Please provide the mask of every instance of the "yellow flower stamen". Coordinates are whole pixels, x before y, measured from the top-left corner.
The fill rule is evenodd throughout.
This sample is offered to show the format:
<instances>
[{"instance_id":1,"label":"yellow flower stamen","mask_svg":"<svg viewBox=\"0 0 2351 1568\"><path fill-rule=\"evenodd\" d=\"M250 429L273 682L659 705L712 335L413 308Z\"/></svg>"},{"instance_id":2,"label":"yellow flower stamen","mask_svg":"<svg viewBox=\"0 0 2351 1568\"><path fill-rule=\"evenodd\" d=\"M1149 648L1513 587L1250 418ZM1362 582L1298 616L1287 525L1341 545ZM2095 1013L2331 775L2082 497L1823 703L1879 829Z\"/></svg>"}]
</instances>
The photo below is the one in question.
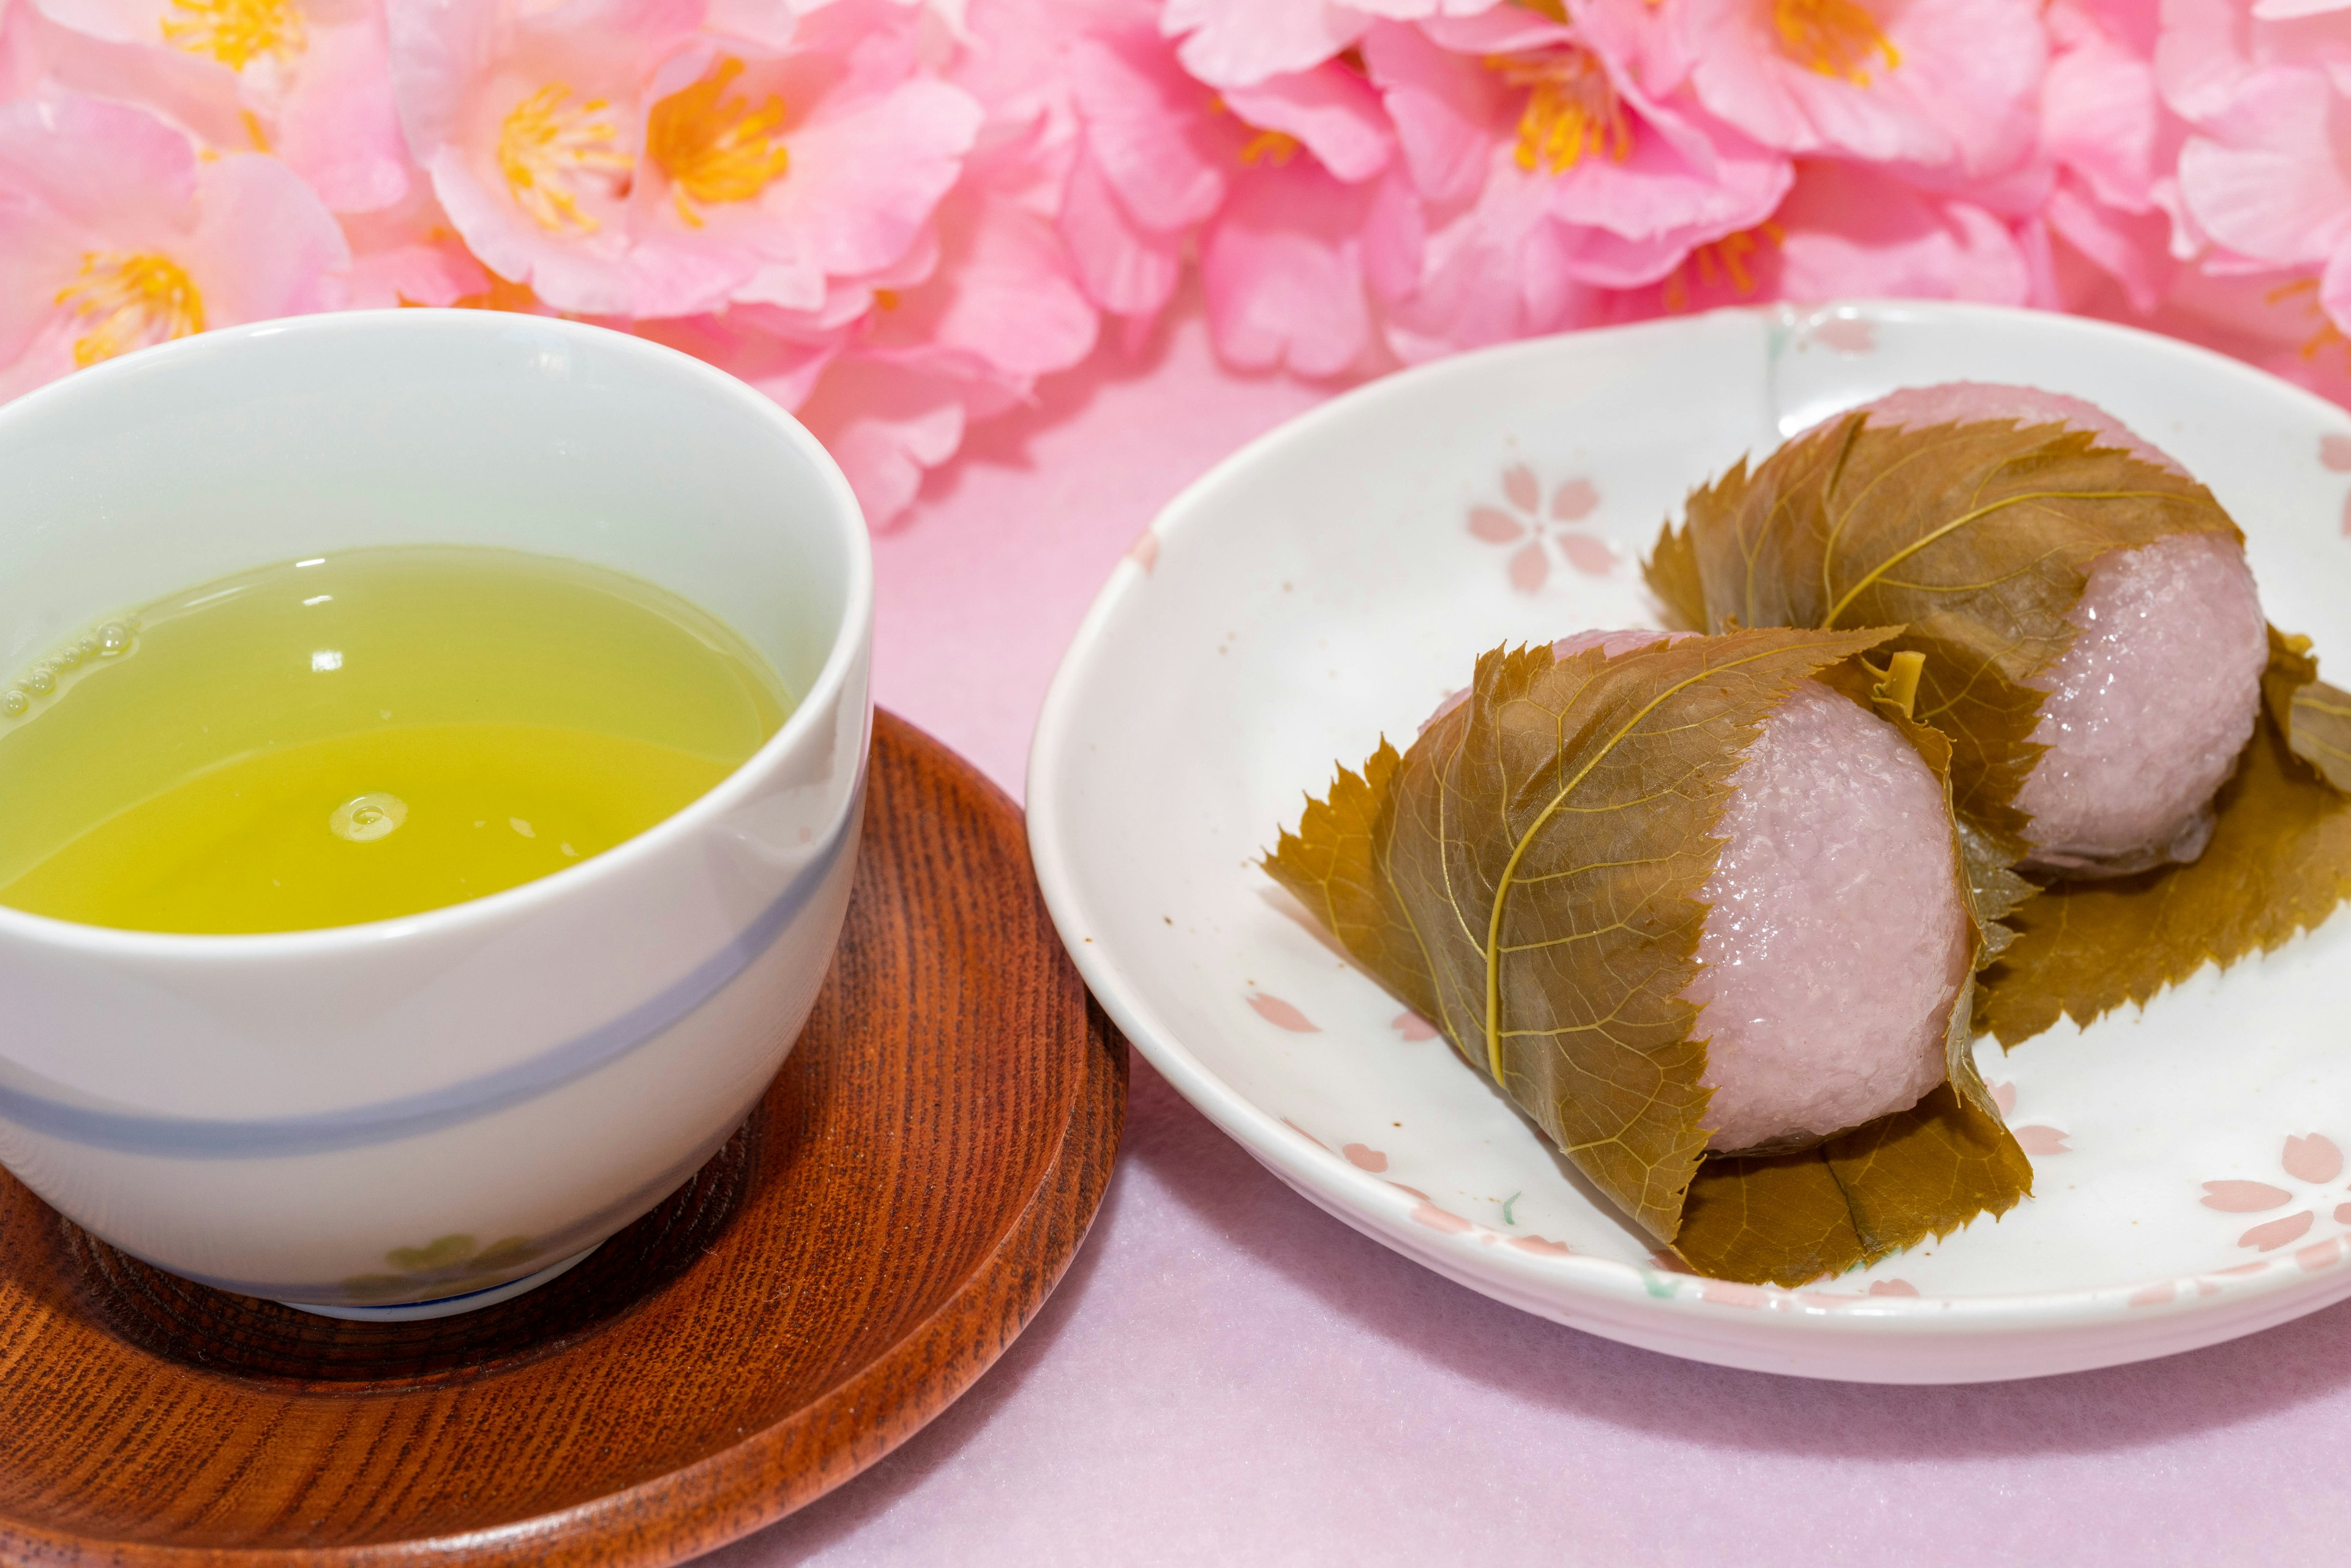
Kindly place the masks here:
<instances>
[{"instance_id":1,"label":"yellow flower stamen","mask_svg":"<svg viewBox=\"0 0 2351 1568\"><path fill-rule=\"evenodd\" d=\"M602 116L610 105L600 98L570 110L563 107L570 90L561 84L549 84L522 102L507 115L501 127L496 150L497 163L514 200L542 226L554 232L596 233L601 221L580 209L578 185L582 178L603 173L623 183L633 169L633 160L617 146L617 123Z\"/></svg>"},{"instance_id":2,"label":"yellow flower stamen","mask_svg":"<svg viewBox=\"0 0 2351 1568\"><path fill-rule=\"evenodd\" d=\"M284 64L301 53L307 42L304 17L295 0L170 0L161 24L163 40L180 48L214 59L240 72L253 60L266 55Z\"/></svg>"},{"instance_id":3,"label":"yellow flower stamen","mask_svg":"<svg viewBox=\"0 0 2351 1568\"><path fill-rule=\"evenodd\" d=\"M1888 70L1899 68L1901 57L1871 14L1855 0L1772 0L1772 16L1784 55L1817 72L1865 87L1871 82L1866 65L1873 55L1879 56Z\"/></svg>"},{"instance_id":4,"label":"yellow flower stamen","mask_svg":"<svg viewBox=\"0 0 2351 1568\"><path fill-rule=\"evenodd\" d=\"M85 253L77 279L57 292L53 303L67 308L74 318L92 323L73 343L76 366L84 368L130 350L200 332L205 325L201 295L184 270L169 257L157 253L120 254Z\"/></svg>"},{"instance_id":5,"label":"yellow flower stamen","mask_svg":"<svg viewBox=\"0 0 2351 1568\"><path fill-rule=\"evenodd\" d=\"M1687 308L1690 304L1688 273L1694 269L1701 284L1711 286L1727 281L1738 296L1750 296L1757 290L1758 281L1747 264L1759 249L1758 235L1776 247L1785 242L1785 230L1774 220L1766 220L1752 229L1737 232L1693 249L1688 257L1664 280L1661 300L1667 311L1677 313Z\"/></svg>"},{"instance_id":6,"label":"yellow flower stamen","mask_svg":"<svg viewBox=\"0 0 2351 1568\"><path fill-rule=\"evenodd\" d=\"M1518 124L1515 162L1528 172L1566 172L1590 152L1622 162L1631 152L1632 131L1616 93L1601 62L1588 50L1572 45L1533 52L1488 57L1484 63L1510 84L1531 89Z\"/></svg>"},{"instance_id":7,"label":"yellow flower stamen","mask_svg":"<svg viewBox=\"0 0 2351 1568\"><path fill-rule=\"evenodd\" d=\"M1276 167L1285 166L1298 152L1303 145L1294 137L1278 131L1259 130L1238 151L1238 159L1243 165L1252 167L1265 162Z\"/></svg>"},{"instance_id":8,"label":"yellow flower stamen","mask_svg":"<svg viewBox=\"0 0 2351 1568\"><path fill-rule=\"evenodd\" d=\"M2302 313L2318 322L2315 330L2299 345L2299 357L2305 361L2314 361L2320 354L2339 344L2346 350L2346 362L2351 362L2351 341L2327 314L2319 298L2320 280L2314 277L2291 280L2265 291L2264 303L2273 307L2306 296Z\"/></svg>"},{"instance_id":9,"label":"yellow flower stamen","mask_svg":"<svg viewBox=\"0 0 2351 1568\"><path fill-rule=\"evenodd\" d=\"M742 60L729 57L721 59L708 76L655 103L648 119L647 143L648 157L670 178L675 209L687 225L699 227L704 223L695 205L753 199L789 170L789 157L779 133L787 114L782 98L772 94L755 109L747 98L725 98L725 88L746 68Z\"/></svg>"}]
</instances>

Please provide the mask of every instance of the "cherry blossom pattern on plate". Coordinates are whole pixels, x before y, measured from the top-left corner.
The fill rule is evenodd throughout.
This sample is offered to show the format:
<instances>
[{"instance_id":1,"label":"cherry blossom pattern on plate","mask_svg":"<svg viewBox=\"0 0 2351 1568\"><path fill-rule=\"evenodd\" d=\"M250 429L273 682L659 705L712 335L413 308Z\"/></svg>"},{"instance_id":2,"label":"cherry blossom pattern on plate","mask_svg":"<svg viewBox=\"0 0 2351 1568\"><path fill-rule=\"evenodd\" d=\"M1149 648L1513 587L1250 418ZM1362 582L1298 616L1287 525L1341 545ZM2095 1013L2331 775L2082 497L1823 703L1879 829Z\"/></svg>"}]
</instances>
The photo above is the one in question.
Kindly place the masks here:
<instances>
[{"instance_id":1,"label":"cherry blossom pattern on plate","mask_svg":"<svg viewBox=\"0 0 2351 1568\"><path fill-rule=\"evenodd\" d=\"M1506 1247L1540 1258L1566 1258L1573 1252L1566 1244L1539 1235L1494 1230L1438 1206L1426 1191L1389 1179L1384 1184L1415 1201L1415 1206L1406 1217L1410 1221L1443 1235L1459 1236L1479 1245ZM1349 1142L1337 1151L1290 1118L1283 1118L1283 1124L1319 1149L1344 1160L1349 1166L1369 1174L1383 1176L1390 1166L1387 1153L1359 1142Z\"/></svg>"},{"instance_id":2,"label":"cherry blossom pattern on plate","mask_svg":"<svg viewBox=\"0 0 2351 1568\"><path fill-rule=\"evenodd\" d=\"M1574 570L1593 577L1609 577L1617 566L1617 555L1606 540L1583 527L1599 507L1599 493L1588 479L1575 476L1557 485L1545 503L1541 483L1530 466L1519 463L1505 470L1499 481L1505 505L1480 504L1471 507L1467 518L1469 534L1482 542L1511 548L1506 567L1511 586L1525 593L1538 592L1549 580L1555 554Z\"/></svg>"},{"instance_id":3,"label":"cherry blossom pattern on plate","mask_svg":"<svg viewBox=\"0 0 2351 1568\"><path fill-rule=\"evenodd\" d=\"M1251 991L1247 998L1248 1003L1259 1017L1276 1027L1290 1032L1302 1033L1321 1032L1320 1026L1316 1025L1295 1005L1284 999L1261 991Z\"/></svg>"},{"instance_id":4,"label":"cherry blossom pattern on plate","mask_svg":"<svg viewBox=\"0 0 2351 1568\"><path fill-rule=\"evenodd\" d=\"M2339 473L2351 472L2351 435L2327 434L2321 439L2319 455L2320 465L2331 472ZM2346 494L2342 518L2342 532L2346 538L2351 538L2351 494Z\"/></svg>"},{"instance_id":5,"label":"cherry blossom pattern on plate","mask_svg":"<svg viewBox=\"0 0 2351 1568\"><path fill-rule=\"evenodd\" d=\"M1396 1030L1403 1040L1408 1042L1423 1041L1436 1038L1438 1032L1434 1023L1416 1012L1408 1009L1398 1014L1390 1020L1390 1027Z\"/></svg>"},{"instance_id":6,"label":"cherry blossom pattern on plate","mask_svg":"<svg viewBox=\"0 0 2351 1568\"><path fill-rule=\"evenodd\" d=\"M2018 1124L2011 1123L2009 1130L2027 1156L2039 1157L2074 1152L2067 1142L2070 1134L2059 1127L2043 1123ZM2004 1121L2013 1115L2017 1098L2015 1085L2009 1082L1987 1085Z\"/></svg>"},{"instance_id":7,"label":"cherry blossom pattern on plate","mask_svg":"<svg viewBox=\"0 0 2351 1568\"><path fill-rule=\"evenodd\" d=\"M2340 1146L2323 1134L2287 1136L2279 1160L2283 1176L2295 1186L2289 1187L2261 1181L2229 1179L2203 1182L2203 1206L2227 1215L2271 1215L2238 1236L2236 1246L2268 1253L2304 1239L2324 1214L2337 1225L2351 1225L2351 1195L2340 1185L2346 1165ZM2319 1245L2336 1248L2336 1240Z\"/></svg>"}]
</instances>

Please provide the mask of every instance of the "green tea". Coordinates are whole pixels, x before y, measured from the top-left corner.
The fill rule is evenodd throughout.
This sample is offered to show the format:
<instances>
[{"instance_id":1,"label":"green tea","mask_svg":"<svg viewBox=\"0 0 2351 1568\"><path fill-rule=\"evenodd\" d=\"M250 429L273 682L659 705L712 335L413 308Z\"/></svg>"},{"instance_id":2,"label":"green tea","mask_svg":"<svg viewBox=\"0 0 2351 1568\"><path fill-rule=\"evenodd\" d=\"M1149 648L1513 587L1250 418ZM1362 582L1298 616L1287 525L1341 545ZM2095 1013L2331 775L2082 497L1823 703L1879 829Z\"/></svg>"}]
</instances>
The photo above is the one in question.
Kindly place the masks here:
<instances>
[{"instance_id":1,"label":"green tea","mask_svg":"<svg viewBox=\"0 0 2351 1568\"><path fill-rule=\"evenodd\" d=\"M610 849L683 809L746 759L782 724L792 700L760 655L716 619L649 582L575 562L475 546L367 549L264 568L184 591L87 630L0 685L0 905L98 925L181 933L281 932L363 923L447 905L530 882Z\"/></svg>"}]
</instances>

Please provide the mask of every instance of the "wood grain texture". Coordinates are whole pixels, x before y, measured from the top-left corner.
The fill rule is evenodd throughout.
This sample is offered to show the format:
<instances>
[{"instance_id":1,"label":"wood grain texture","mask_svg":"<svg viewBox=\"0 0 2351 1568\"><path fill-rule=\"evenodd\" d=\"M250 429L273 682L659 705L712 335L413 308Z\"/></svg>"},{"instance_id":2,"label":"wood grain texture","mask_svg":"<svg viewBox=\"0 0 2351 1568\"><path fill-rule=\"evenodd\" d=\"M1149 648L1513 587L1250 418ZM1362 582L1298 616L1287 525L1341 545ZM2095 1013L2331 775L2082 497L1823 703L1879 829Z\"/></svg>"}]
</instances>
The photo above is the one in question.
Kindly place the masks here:
<instances>
[{"instance_id":1,"label":"wood grain texture","mask_svg":"<svg viewBox=\"0 0 2351 1568\"><path fill-rule=\"evenodd\" d=\"M437 1323L349 1325L192 1286L114 1252L0 1175L0 1561L37 1563L198 1565L545 1564L587 1568L675 1563L751 1531L848 1479L924 1425L983 1373L1035 1313L1082 1239L1108 1178L1126 1103L1125 1048L1082 990L1037 895L1017 807L951 753L903 722L880 715L862 852L841 952L800 1040L748 1125L688 1186L569 1275L514 1302Z\"/></svg>"}]
</instances>

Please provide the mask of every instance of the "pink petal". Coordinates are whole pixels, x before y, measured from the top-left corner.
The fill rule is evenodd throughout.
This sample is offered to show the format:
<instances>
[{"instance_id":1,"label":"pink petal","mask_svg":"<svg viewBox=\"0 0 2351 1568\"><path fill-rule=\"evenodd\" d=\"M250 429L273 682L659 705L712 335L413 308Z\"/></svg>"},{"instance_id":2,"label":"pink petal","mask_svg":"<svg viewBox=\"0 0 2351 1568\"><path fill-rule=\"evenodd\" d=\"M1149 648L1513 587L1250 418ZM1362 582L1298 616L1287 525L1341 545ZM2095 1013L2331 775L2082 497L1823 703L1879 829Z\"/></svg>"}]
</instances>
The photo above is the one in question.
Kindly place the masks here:
<instances>
[{"instance_id":1,"label":"pink petal","mask_svg":"<svg viewBox=\"0 0 2351 1568\"><path fill-rule=\"evenodd\" d=\"M2144 1287L2128 1298L2127 1306L2139 1307L2168 1303L2175 1298L2176 1287L2172 1281L2162 1281Z\"/></svg>"},{"instance_id":2,"label":"pink petal","mask_svg":"<svg viewBox=\"0 0 2351 1568\"><path fill-rule=\"evenodd\" d=\"M1384 1153L1372 1149L1361 1143L1351 1143L1343 1146L1342 1153L1350 1163L1359 1168L1374 1174L1384 1173L1388 1166L1388 1158Z\"/></svg>"},{"instance_id":3,"label":"pink petal","mask_svg":"<svg viewBox=\"0 0 2351 1568\"><path fill-rule=\"evenodd\" d=\"M1435 1038L1438 1031L1431 1022L1415 1012L1407 1011L1396 1016L1390 1023L1406 1041L1420 1041Z\"/></svg>"},{"instance_id":4,"label":"pink petal","mask_svg":"<svg viewBox=\"0 0 2351 1568\"><path fill-rule=\"evenodd\" d=\"M1221 154L1227 140L1207 135L1210 95L1205 87L1183 74L1160 41L1142 28L1092 35L1073 47L1068 57L1069 80L1092 155L1127 211L1142 226L1165 233L1195 225L1212 214L1223 202L1228 177Z\"/></svg>"},{"instance_id":5,"label":"pink petal","mask_svg":"<svg viewBox=\"0 0 2351 1568\"><path fill-rule=\"evenodd\" d=\"M1283 1117L1283 1124L1319 1148L1328 1152L1327 1146L1293 1121Z\"/></svg>"},{"instance_id":6,"label":"pink petal","mask_svg":"<svg viewBox=\"0 0 2351 1568\"><path fill-rule=\"evenodd\" d=\"M1604 541L1579 532L1558 536L1558 540L1572 567L1589 576L1604 577L1614 572L1617 564L1614 553Z\"/></svg>"},{"instance_id":7,"label":"pink petal","mask_svg":"<svg viewBox=\"0 0 2351 1568\"><path fill-rule=\"evenodd\" d=\"M1294 136L1335 178L1351 184L1368 179L1386 165L1395 149L1395 138L1377 96L1362 76L1332 63L1306 72L1272 78L1255 87L1228 89L1223 95L1227 106L1247 124Z\"/></svg>"},{"instance_id":8,"label":"pink petal","mask_svg":"<svg viewBox=\"0 0 2351 1568\"><path fill-rule=\"evenodd\" d=\"M2339 1223L2351 1225L2351 1203L2346 1203L2337 1206L2332 1217Z\"/></svg>"},{"instance_id":9,"label":"pink petal","mask_svg":"<svg viewBox=\"0 0 2351 1568\"><path fill-rule=\"evenodd\" d=\"M1179 51L1186 68L1201 80L1223 88L1251 85L1279 73L1302 71L1329 59L1364 35L1372 19L1327 0L1167 0L1160 23L1167 36L1183 37Z\"/></svg>"},{"instance_id":10,"label":"pink petal","mask_svg":"<svg viewBox=\"0 0 2351 1568\"><path fill-rule=\"evenodd\" d=\"M1125 553L1127 558L1136 562L1146 574L1154 570L1159 555L1160 547L1155 531L1147 528L1134 541Z\"/></svg>"},{"instance_id":11,"label":"pink petal","mask_svg":"<svg viewBox=\"0 0 2351 1568\"><path fill-rule=\"evenodd\" d=\"M1424 1201L1411 1211L1408 1218L1415 1222L1441 1232L1450 1234L1465 1233L1474 1228L1472 1222Z\"/></svg>"},{"instance_id":12,"label":"pink petal","mask_svg":"<svg viewBox=\"0 0 2351 1568\"><path fill-rule=\"evenodd\" d=\"M2241 1247L2252 1247L2263 1251L2270 1251L2296 1240L2311 1228L2314 1217L2306 1210L2254 1227L2240 1237L2237 1244Z\"/></svg>"},{"instance_id":13,"label":"pink petal","mask_svg":"<svg viewBox=\"0 0 2351 1568\"><path fill-rule=\"evenodd\" d=\"M833 364L799 414L842 466L872 527L884 528L911 507L926 472L948 460L960 444L967 418L961 390L949 380L866 359L851 358Z\"/></svg>"},{"instance_id":14,"label":"pink petal","mask_svg":"<svg viewBox=\"0 0 2351 1568\"><path fill-rule=\"evenodd\" d=\"M1291 1003L1261 991L1250 993L1247 998L1249 1006L1264 1019L1277 1027L1291 1032L1321 1032L1319 1028Z\"/></svg>"},{"instance_id":15,"label":"pink petal","mask_svg":"<svg viewBox=\"0 0 2351 1568\"><path fill-rule=\"evenodd\" d=\"M1513 587L1523 592L1533 593L1541 590L1547 580L1551 569L1548 556L1541 541L1528 545L1514 554L1508 564L1509 578Z\"/></svg>"},{"instance_id":16,"label":"pink petal","mask_svg":"<svg viewBox=\"0 0 2351 1568\"><path fill-rule=\"evenodd\" d=\"M1102 309L1120 316L1146 319L1156 315L1172 294L1183 271L1180 239L1145 230L1130 220L1088 150L1081 145L1074 160L1058 217L1059 232L1068 246L1081 284L1092 299Z\"/></svg>"},{"instance_id":17,"label":"pink petal","mask_svg":"<svg viewBox=\"0 0 2351 1568\"><path fill-rule=\"evenodd\" d=\"M2334 94L2324 72L2273 67L2250 82L2231 110L2226 139L2192 136L2181 151L2179 170L2180 195L2199 226L2229 248L2260 260L2294 267L2320 264L2351 235L2351 183L2333 142Z\"/></svg>"},{"instance_id":18,"label":"pink petal","mask_svg":"<svg viewBox=\"0 0 2351 1568\"><path fill-rule=\"evenodd\" d=\"M1524 513L1533 514L1540 506L1540 492L1537 480L1531 469L1521 464L1511 467L1503 474L1501 481L1503 489L1509 500Z\"/></svg>"},{"instance_id":19,"label":"pink petal","mask_svg":"<svg viewBox=\"0 0 2351 1568\"><path fill-rule=\"evenodd\" d=\"M1416 1188L1391 1180L1386 1184L1423 1203L1430 1202L1427 1195Z\"/></svg>"},{"instance_id":20,"label":"pink petal","mask_svg":"<svg viewBox=\"0 0 2351 1568\"><path fill-rule=\"evenodd\" d=\"M2090 193L2101 203L2145 210L2154 175L2160 110L2151 60L2137 56L2085 21L2078 26L2070 45L2051 62L2040 91L2042 141L2047 155L2072 167L2084 180Z\"/></svg>"},{"instance_id":21,"label":"pink petal","mask_svg":"<svg viewBox=\"0 0 2351 1568\"><path fill-rule=\"evenodd\" d=\"M2030 1155L2053 1155L2071 1152L2066 1142L2068 1134L2054 1127L2035 1124L2012 1128L2011 1132L2022 1152Z\"/></svg>"},{"instance_id":22,"label":"pink petal","mask_svg":"<svg viewBox=\"0 0 2351 1568\"><path fill-rule=\"evenodd\" d=\"M1363 51L1374 82L1379 89L1415 184L1431 201L1450 204L1472 198L1485 179L1489 155L1505 95L1499 75L1483 68L1476 57L1439 48L1417 28L1382 24L1365 37Z\"/></svg>"},{"instance_id":23,"label":"pink petal","mask_svg":"<svg viewBox=\"0 0 2351 1568\"><path fill-rule=\"evenodd\" d=\"M2286 1173L2301 1181L2314 1184L2332 1183L2342 1174L2345 1163L2342 1151L2334 1142L2320 1134L2303 1136L2289 1136L2284 1143L2282 1164Z\"/></svg>"},{"instance_id":24,"label":"pink petal","mask_svg":"<svg viewBox=\"0 0 2351 1568\"><path fill-rule=\"evenodd\" d=\"M2266 1184L2238 1179L2203 1183L2206 1197L2201 1200L2205 1207L2230 1213L2257 1212L2280 1207L2293 1199L2290 1193Z\"/></svg>"},{"instance_id":25,"label":"pink petal","mask_svg":"<svg viewBox=\"0 0 2351 1568\"><path fill-rule=\"evenodd\" d=\"M1047 220L983 185L959 193L942 206L938 224L946 243L932 281L909 298L890 320L893 334L971 352L1010 377L1029 377L1068 368L1083 360L1094 346L1098 313L1073 277L1069 255Z\"/></svg>"},{"instance_id":26,"label":"pink petal","mask_svg":"<svg viewBox=\"0 0 2351 1568\"><path fill-rule=\"evenodd\" d=\"M339 212L371 212L395 205L408 193L409 158L397 116L382 19L371 6L336 25L314 20L296 82L277 114L275 152L317 192L326 205Z\"/></svg>"},{"instance_id":27,"label":"pink petal","mask_svg":"<svg viewBox=\"0 0 2351 1568\"><path fill-rule=\"evenodd\" d=\"M2345 1243L2343 1239L2337 1238L2300 1249L2295 1254L2295 1262L2304 1272L2314 1272L2334 1263L2343 1255Z\"/></svg>"},{"instance_id":28,"label":"pink petal","mask_svg":"<svg viewBox=\"0 0 2351 1568\"><path fill-rule=\"evenodd\" d=\"M1996 1106L2003 1117L2013 1112L2016 1097L2016 1090L2012 1082L2003 1082L1988 1085L1988 1090Z\"/></svg>"},{"instance_id":29,"label":"pink petal","mask_svg":"<svg viewBox=\"0 0 2351 1568\"><path fill-rule=\"evenodd\" d=\"M1596 508L1599 501L1598 493L1589 480L1579 478L1563 483L1553 494L1550 514L1555 518L1572 522L1584 517Z\"/></svg>"},{"instance_id":30,"label":"pink petal","mask_svg":"<svg viewBox=\"0 0 2351 1568\"><path fill-rule=\"evenodd\" d=\"M1473 507L1468 516L1468 529L1474 537L1490 543L1502 543L1520 538L1528 531L1521 520L1498 509L1489 507Z\"/></svg>"},{"instance_id":31,"label":"pink petal","mask_svg":"<svg viewBox=\"0 0 2351 1568\"><path fill-rule=\"evenodd\" d=\"M1510 1243L1514 1248L1538 1256L1561 1258L1572 1255L1572 1250L1567 1245L1538 1236L1529 1235L1511 1238Z\"/></svg>"},{"instance_id":32,"label":"pink petal","mask_svg":"<svg viewBox=\"0 0 2351 1568\"><path fill-rule=\"evenodd\" d=\"M2351 472L2351 435L2331 434L2321 439L2319 460L2325 468L2336 472Z\"/></svg>"},{"instance_id":33,"label":"pink petal","mask_svg":"<svg viewBox=\"0 0 2351 1568\"><path fill-rule=\"evenodd\" d=\"M1873 1296L1889 1296L1917 1297L1921 1294L1915 1286L1905 1281L1896 1278L1873 1281L1869 1286L1866 1293Z\"/></svg>"},{"instance_id":34,"label":"pink petal","mask_svg":"<svg viewBox=\"0 0 2351 1568\"><path fill-rule=\"evenodd\" d=\"M1809 334L1810 340L1842 354L1857 355L1874 352L1876 347L1876 324L1865 319L1851 317L1835 317L1813 325ZM2010 1102L2000 1102L2003 1113L2012 1107ZM2009 1092L2012 1100L2013 1085L2003 1085Z\"/></svg>"},{"instance_id":35,"label":"pink petal","mask_svg":"<svg viewBox=\"0 0 2351 1568\"><path fill-rule=\"evenodd\" d=\"M1369 345L1371 323L1357 239L1367 198L1301 159L1281 167L1261 166L1237 181L1227 209L1211 226L1202 249L1201 273L1213 337L1221 354L1238 367L1259 368L1283 363L1304 376L1333 375L1353 367Z\"/></svg>"}]
</instances>

